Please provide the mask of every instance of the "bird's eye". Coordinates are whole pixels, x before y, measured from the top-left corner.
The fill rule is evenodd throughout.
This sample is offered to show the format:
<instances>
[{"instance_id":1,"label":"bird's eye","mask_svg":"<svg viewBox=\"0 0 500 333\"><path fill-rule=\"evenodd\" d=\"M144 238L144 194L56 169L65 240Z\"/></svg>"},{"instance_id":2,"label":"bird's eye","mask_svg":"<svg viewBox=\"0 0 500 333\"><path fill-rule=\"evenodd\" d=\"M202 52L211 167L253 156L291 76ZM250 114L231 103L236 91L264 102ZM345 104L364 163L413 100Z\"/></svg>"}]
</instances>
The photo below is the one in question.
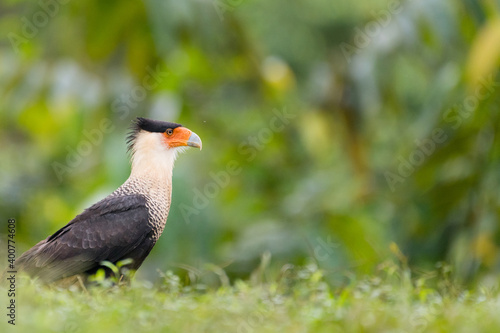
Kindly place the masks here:
<instances>
[{"instance_id":1,"label":"bird's eye","mask_svg":"<svg viewBox=\"0 0 500 333\"><path fill-rule=\"evenodd\" d=\"M166 132L168 135L172 135L173 133L173 129L170 128L166 130Z\"/></svg>"}]
</instances>

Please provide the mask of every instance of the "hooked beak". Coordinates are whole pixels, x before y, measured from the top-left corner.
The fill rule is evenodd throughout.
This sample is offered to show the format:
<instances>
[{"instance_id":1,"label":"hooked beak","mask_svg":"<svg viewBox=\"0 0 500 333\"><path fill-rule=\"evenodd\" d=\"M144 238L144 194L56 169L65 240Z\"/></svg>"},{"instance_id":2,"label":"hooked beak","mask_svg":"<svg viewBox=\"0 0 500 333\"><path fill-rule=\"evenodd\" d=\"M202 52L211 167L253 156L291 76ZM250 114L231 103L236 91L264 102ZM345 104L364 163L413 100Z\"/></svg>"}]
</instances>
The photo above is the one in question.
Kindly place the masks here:
<instances>
[{"instance_id":1,"label":"hooked beak","mask_svg":"<svg viewBox=\"0 0 500 333\"><path fill-rule=\"evenodd\" d=\"M202 147L202 142L200 138L196 133L192 132L187 142L187 146L199 148L201 151Z\"/></svg>"}]
</instances>

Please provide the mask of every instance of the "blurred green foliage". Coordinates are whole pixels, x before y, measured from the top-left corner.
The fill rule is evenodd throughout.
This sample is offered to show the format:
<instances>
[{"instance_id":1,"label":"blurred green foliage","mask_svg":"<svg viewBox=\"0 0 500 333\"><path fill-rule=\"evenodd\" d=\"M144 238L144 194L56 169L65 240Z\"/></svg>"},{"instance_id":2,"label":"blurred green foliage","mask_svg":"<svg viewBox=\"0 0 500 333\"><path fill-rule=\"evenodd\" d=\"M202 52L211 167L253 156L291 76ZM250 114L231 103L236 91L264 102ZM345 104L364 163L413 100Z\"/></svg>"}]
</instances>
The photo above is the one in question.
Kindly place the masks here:
<instances>
[{"instance_id":1,"label":"blurred green foliage","mask_svg":"<svg viewBox=\"0 0 500 333\"><path fill-rule=\"evenodd\" d=\"M385 1L381 0L237 1L71 1L43 0L39 2L9 0L0 4L0 141L0 208L2 219L17 218L19 251L25 250L72 219L78 213L122 184L130 173L125 138L130 121L137 116L180 122L200 135L205 146L202 152L189 151L178 159L175 169L173 203L165 232L138 275L155 280L158 270L172 269L185 277L209 266L224 268L230 278L246 277L258 267L262 253L269 252L276 270L288 263L301 265L313 257L331 283L343 283L345 274L369 272L390 254L390 243L397 244L410 265L427 269L439 261L447 261L464 281L496 274L500 266L499 249L500 177L499 104L500 6L499 1ZM290 115L279 123L274 119L277 113ZM215 267L213 282L219 281ZM236 164L238 172L227 171Z\"/></svg>"}]
</instances>

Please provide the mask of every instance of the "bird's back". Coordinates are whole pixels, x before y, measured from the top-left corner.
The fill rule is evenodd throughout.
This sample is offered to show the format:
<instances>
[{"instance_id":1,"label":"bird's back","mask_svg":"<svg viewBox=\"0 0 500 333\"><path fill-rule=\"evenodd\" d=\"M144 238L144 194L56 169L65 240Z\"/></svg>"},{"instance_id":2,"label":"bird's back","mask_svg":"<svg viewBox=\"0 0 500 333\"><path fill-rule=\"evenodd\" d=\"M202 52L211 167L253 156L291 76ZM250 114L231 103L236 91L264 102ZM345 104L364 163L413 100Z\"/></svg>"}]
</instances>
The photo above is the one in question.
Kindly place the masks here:
<instances>
[{"instance_id":1,"label":"bird's back","mask_svg":"<svg viewBox=\"0 0 500 333\"><path fill-rule=\"evenodd\" d=\"M107 261L114 263L124 259L132 259L133 261L128 268L137 269L149 253L156 242L165 224L159 220L162 216L155 218L148 207L152 205L152 199L135 191L125 189L122 187L111 195L95 204L76 217L65 226L46 239L40 242L17 259L16 264L17 268L45 282L51 282L77 274L92 274L99 268L102 261Z\"/></svg>"}]
</instances>

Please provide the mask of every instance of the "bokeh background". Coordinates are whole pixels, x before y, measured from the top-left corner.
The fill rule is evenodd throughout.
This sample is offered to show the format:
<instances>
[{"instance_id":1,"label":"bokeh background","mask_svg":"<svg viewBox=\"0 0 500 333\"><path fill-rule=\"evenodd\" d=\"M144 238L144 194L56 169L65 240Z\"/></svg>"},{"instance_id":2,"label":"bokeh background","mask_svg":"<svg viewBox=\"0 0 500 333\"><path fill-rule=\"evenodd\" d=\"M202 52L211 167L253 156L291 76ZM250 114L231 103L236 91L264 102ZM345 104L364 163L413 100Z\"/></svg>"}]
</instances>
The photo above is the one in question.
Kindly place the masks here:
<instances>
[{"instance_id":1,"label":"bokeh background","mask_svg":"<svg viewBox=\"0 0 500 333\"><path fill-rule=\"evenodd\" d=\"M138 116L180 122L200 135L204 144L202 152L190 150L178 159L174 172L173 204L164 234L138 274L140 278L156 280L161 272L172 270L189 280L224 281L225 273L230 279L251 277L264 264L277 271L289 264L302 265L315 261L333 284L342 283L347 276L369 273L388 258L397 257L418 271L434 270L439 262L449 263L457 277L466 283L495 278L499 270L500 98L500 2L495 0L473 1L421 0L405 1L365 0L286 0L85 1L53 0L31 1L7 0L0 3L0 218L16 217L19 254L61 227L82 210L120 186L130 174L125 139L131 121Z\"/></svg>"}]
</instances>

